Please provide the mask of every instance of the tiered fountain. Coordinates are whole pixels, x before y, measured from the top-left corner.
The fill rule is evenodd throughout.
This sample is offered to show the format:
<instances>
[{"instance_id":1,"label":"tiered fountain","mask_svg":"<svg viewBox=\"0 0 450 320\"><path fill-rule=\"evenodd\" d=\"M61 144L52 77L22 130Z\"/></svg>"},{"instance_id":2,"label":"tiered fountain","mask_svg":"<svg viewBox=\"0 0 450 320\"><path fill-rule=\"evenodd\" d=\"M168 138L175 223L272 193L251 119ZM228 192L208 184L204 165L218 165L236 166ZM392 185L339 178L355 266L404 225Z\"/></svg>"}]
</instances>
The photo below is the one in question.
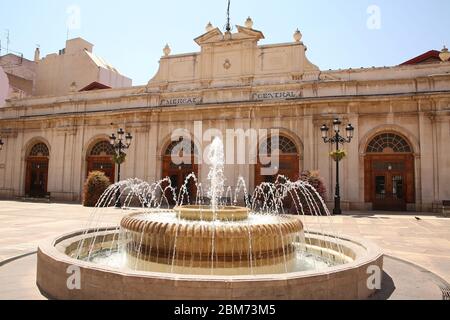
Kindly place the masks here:
<instances>
[{"instance_id":1,"label":"tiered fountain","mask_svg":"<svg viewBox=\"0 0 450 320\"><path fill-rule=\"evenodd\" d=\"M257 187L252 197L248 196L243 178L239 180L233 196L231 188L225 189L223 143L216 138L210 148L209 160L212 165L208 178L211 183L206 198L202 193L203 188L194 175L188 177L182 190L177 195L168 178L152 184L137 180L128 180L111 186L99 201L99 206L93 213L88 228L44 243L39 247L37 283L43 292L50 297L60 299L293 299L368 298L375 290L367 284L369 266L382 267L382 255L375 246L362 240L349 238L306 229L306 221L317 216L319 229L329 212L320 196L310 185L301 181L292 182L281 176L275 184L265 183ZM127 203L119 227L104 227L100 221L113 202L118 189ZM286 198L297 208L298 216L289 216L282 213ZM166 209L169 193L178 204L172 209ZM188 184L194 180L197 195L189 195ZM304 211L310 212L312 217L305 217ZM246 205L241 207L236 205L240 201ZM75 277L79 271L79 284Z\"/></svg>"}]
</instances>

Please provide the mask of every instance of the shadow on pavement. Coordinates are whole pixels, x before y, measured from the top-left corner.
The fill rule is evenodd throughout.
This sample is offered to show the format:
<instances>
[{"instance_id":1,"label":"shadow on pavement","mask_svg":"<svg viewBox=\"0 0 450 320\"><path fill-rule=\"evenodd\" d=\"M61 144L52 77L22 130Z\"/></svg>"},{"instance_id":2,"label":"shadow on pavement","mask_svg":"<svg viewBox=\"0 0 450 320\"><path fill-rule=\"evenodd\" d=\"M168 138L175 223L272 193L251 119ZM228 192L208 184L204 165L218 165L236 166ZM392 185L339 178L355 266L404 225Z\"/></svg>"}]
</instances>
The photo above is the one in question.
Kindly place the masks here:
<instances>
[{"instance_id":1,"label":"shadow on pavement","mask_svg":"<svg viewBox=\"0 0 450 320\"><path fill-rule=\"evenodd\" d=\"M393 279L385 272L383 272L383 274L382 289L377 292L376 294L372 296L369 300L388 300L392 295L396 288Z\"/></svg>"}]
</instances>

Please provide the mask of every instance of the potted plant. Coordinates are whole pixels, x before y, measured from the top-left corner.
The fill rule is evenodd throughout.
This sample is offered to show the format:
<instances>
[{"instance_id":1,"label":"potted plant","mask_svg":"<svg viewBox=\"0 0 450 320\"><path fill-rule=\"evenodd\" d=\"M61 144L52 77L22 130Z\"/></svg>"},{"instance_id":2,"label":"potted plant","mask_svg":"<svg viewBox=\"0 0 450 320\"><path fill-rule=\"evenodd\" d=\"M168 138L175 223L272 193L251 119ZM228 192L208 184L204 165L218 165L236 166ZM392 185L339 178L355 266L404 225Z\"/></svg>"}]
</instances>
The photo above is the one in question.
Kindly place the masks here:
<instances>
[{"instance_id":1,"label":"potted plant","mask_svg":"<svg viewBox=\"0 0 450 320\"><path fill-rule=\"evenodd\" d=\"M344 150L339 149L339 150L331 152L330 155L331 158L338 162L342 160L347 156L347 152Z\"/></svg>"},{"instance_id":2,"label":"potted plant","mask_svg":"<svg viewBox=\"0 0 450 320\"><path fill-rule=\"evenodd\" d=\"M126 159L126 154L123 152L122 151L119 155L115 154L113 157L113 161L117 164L119 165L124 163Z\"/></svg>"}]
</instances>

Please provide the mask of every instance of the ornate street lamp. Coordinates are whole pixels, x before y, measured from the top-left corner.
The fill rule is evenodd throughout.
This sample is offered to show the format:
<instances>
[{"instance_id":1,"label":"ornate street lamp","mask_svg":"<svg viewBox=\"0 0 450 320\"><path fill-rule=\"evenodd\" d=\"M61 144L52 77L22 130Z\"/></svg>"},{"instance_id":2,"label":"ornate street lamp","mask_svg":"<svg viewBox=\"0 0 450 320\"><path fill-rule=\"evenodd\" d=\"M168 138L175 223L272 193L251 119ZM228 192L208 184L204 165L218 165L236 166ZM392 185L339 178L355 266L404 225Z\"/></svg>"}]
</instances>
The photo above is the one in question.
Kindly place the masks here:
<instances>
[{"instance_id":1,"label":"ornate street lamp","mask_svg":"<svg viewBox=\"0 0 450 320\"><path fill-rule=\"evenodd\" d=\"M354 127L350 124L347 125L346 130L346 138L340 135L340 127L342 123L338 118L333 121L333 128L334 134L330 137L328 136L329 130L328 126L325 124L321 127L322 137L325 143L335 144L336 150L336 155L340 152L339 148L340 144L350 143L353 138L354 134ZM333 212L334 215L341 215L342 213L340 201L341 200L340 195L339 172L339 163L342 158L335 155L334 159L336 163L336 179L335 202L335 206Z\"/></svg>"},{"instance_id":2,"label":"ornate street lamp","mask_svg":"<svg viewBox=\"0 0 450 320\"><path fill-rule=\"evenodd\" d=\"M117 136L113 133L110 137L110 142L113 147L115 151L114 162L118 165L118 169L117 182L120 182L121 168L121 164L124 163L126 156L125 150L129 149L133 138L130 133L125 133L122 128L117 131ZM121 208L120 193L120 188L118 188L116 192L116 197L115 208Z\"/></svg>"}]
</instances>

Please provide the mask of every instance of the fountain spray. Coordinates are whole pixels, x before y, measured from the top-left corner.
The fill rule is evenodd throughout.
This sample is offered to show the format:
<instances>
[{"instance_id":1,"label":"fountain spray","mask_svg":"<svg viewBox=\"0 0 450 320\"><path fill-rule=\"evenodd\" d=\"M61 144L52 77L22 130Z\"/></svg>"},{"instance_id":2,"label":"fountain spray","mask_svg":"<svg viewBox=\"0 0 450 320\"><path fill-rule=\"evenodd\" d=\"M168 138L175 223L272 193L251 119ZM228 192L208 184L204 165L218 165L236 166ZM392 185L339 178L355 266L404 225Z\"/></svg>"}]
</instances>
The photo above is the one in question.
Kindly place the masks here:
<instances>
[{"instance_id":1,"label":"fountain spray","mask_svg":"<svg viewBox=\"0 0 450 320\"><path fill-rule=\"evenodd\" d=\"M225 184L224 167L225 163L224 156L224 148L222 140L218 137L215 137L210 147L208 155L208 159L211 166L210 171L208 175L208 179L210 182L210 190L208 191L208 195L211 200L211 207L214 213L219 209L219 203L222 196L224 192L224 182Z\"/></svg>"}]
</instances>

